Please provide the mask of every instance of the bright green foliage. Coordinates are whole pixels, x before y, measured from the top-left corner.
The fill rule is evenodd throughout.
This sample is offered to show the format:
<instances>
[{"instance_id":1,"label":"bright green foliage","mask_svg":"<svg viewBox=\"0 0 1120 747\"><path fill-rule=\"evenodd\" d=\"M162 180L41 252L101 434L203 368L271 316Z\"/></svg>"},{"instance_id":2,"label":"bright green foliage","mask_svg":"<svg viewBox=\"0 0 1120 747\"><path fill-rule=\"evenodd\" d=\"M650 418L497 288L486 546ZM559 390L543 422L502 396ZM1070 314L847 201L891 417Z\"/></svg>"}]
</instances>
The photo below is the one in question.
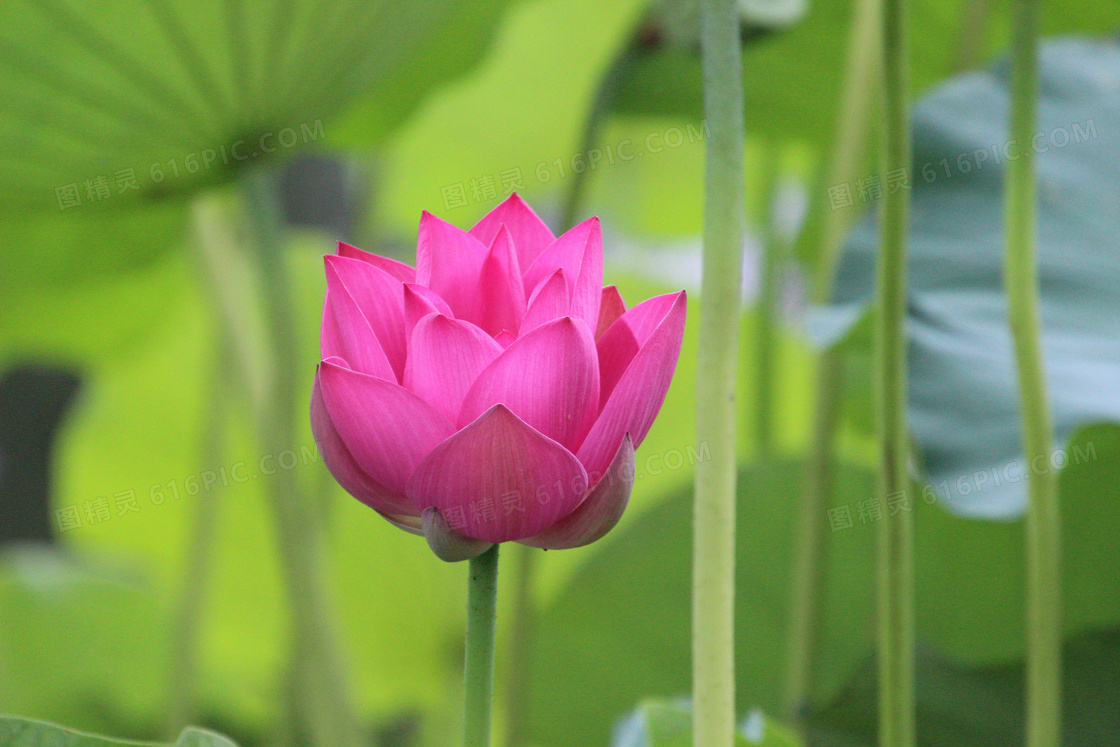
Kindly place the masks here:
<instances>
[{"instance_id":1,"label":"bright green foliage","mask_svg":"<svg viewBox=\"0 0 1120 747\"><path fill-rule=\"evenodd\" d=\"M477 59L505 2L339 2L324 5L316 2L150 1L113 0L95 5L71 0L5 2L0 13L0 58L6 69L0 80L0 98L11 103L0 117L0 187L6 196L2 210L82 210L164 199L229 179L244 166L332 142L331 118L355 100L368 94L381 103L377 120L368 130L367 142L382 137L405 117L423 94ZM56 190L74 185L80 204L63 208L72 192L56 199ZM418 70L417 58L429 55L439 64Z\"/></svg>"}]
</instances>

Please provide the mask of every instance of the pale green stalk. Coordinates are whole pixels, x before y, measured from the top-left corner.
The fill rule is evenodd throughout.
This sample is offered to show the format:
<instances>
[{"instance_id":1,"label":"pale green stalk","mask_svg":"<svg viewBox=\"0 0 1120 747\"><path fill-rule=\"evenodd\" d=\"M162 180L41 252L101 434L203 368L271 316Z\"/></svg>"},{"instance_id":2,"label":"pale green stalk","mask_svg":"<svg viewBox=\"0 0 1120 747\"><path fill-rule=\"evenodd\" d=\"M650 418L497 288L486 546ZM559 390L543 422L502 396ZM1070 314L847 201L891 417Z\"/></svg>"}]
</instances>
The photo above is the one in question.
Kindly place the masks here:
<instances>
[{"instance_id":1,"label":"pale green stalk","mask_svg":"<svg viewBox=\"0 0 1120 747\"><path fill-rule=\"evenodd\" d=\"M857 176L868 138L868 125L878 104L876 83L880 80L882 19L882 0L856 0L848 42L847 58L841 89L836 138L827 171L826 188L848 182ZM859 213L855 207L830 208L826 200L821 203L824 208L821 232L821 249L813 279L813 297L819 304L829 300L844 237L851 222Z\"/></svg>"},{"instance_id":2,"label":"pale green stalk","mask_svg":"<svg viewBox=\"0 0 1120 747\"><path fill-rule=\"evenodd\" d=\"M302 709L314 746L345 747L359 742L334 624L333 608L327 588L326 539L320 511L300 491L296 471L280 469L271 477L272 505L281 559L291 604L296 645L296 671L297 701ZM309 386L298 391L296 375L298 360L291 297L284 260L283 225L276 182L272 172L260 169L247 173L244 184L245 207L250 223L254 256L262 282L262 295L270 330L274 363L270 402L264 411L260 437L266 451L274 454L295 444L293 413L297 397L304 401L310 392L310 371L302 377Z\"/></svg>"},{"instance_id":3,"label":"pale green stalk","mask_svg":"<svg viewBox=\"0 0 1120 747\"><path fill-rule=\"evenodd\" d=\"M789 635L784 692L785 715L792 723L800 723L808 707L818 658L821 605L825 592L825 560L830 535L824 531L834 469L834 439L841 401L840 356L832 349L821 354L816 365L816 396L813 435L806 467L805 487L799 496L792 570ZM880 63L881 0L857 0L849 36L846 63L841 89L838 128L826 174L828 186L844 183L852 177L864 151ZM814 294L817 304L829 301L842 240L855 209L831 209L826 198L816 204L823 213L820 241L821 248Z\"/></svg>"},{"instance_id":4,"label":"pale green stalk","mask_svg":"<svg viewBox=\"0 0 1120 747\"><path fill-rule=\"evenodd\" d=\"M464 702L463 747L488 747L491 743L491 731L496 633L496 613L499 545L495 544L487 551L469 561L469 578L464 669Z\"/></svg>"},{"instance_id":5,"label":"pale green stalk","mask_svg":"<svg viewBox=\"0 0 1120 747\"><path fill-rule=\"evenodd\" d=\"M1038 0L1016 0L1013 6L1012 41L1012 88L1010 134L1023 156L1008 163L1005 197L1006 243L1005 282L1018 371L1024 455L1028 465L1048 459L1053 431L1042 352L1038 305L1039 285L1036 266L1036 189L1034 161L1026 145L1036 131L1038 84L1037 40L1038 34ZM1057 480L1053 471L1030 470L1029 499L1026 522L1027 604L1026 614L1027 636L1027 747L1057 747L1061 739L1061 647L1062 638L1061 525Z\"/></svg>"},{"instance_id":6,"label":"pale green stalk","mask_svg":"<svg viewBox=\"0 0 1120 747\"><path fill-rule=\"evenodd\" d=\"M779 337L775 322L784 256L785 243L774 225L774 205L777 195L781 170L780 155L775 144L768 144L764 149L759 205L759 230L761 253L759 292L756 308L755 345L754 367L757 373L754 402L754 423L760 461L765 460L771 455L773 444L773 411L775 356Z\"/></svg>"},{"instance_id":7,"label":"pale green stalk","mask_svg":"<svg viewBox=\"0 0 1120 747\"><path fill-rule=\"evenodd\" d=\"M738 8L735 0L702 0L702 48L705 115L711 131L706 151L704 237L697 392L697 440L709 444L713 458L698 465L695 481L693 594L693 672L694 744L709 747L731 747L735 729L734 633L734 595L736 484L736 410L734 398L740 314L741 244L743 233L744 128Z\"/></svg>"},{"instance_id":8,"label":"pale green stalk","mask_svg":"<svg viewBox=\"0 0 1120 747\"><path fill-rule=\"evenodd\" d=\"M877 391L880 441L880 501L884 516L878 523L878 594L879 744L885 747L910 747L915 744L913 542L913 496L909 496L905 311L906 307L907 236L909 225L909 190L901 189L883 196L881 218L881 243L878 268ZM908 91L908 9L906 0L885 0L883 17L884 111L884 173L911 168ZM891 499L908 501L909 509L889 515Z\"/></svg>"},{"instance_id":9,"label":"pale green stalk","mask_svg":"<svg viewBox=\"0 0 1120 747\"><path fill-rule=\"evenodd\" d=\"M814 415L813 436L805 471L805 488L800 492L795 528L790 590L789 637L783 698L785 717L794 724L800 727L808 709L818 657L822 602L825 592L825 559L829 535L824 530L829 495L831 490L834 470L833 444L840 407L840 359L832 350L823 352L817 364L816 377L817 402Z\"/></svg>"},{"instance_id":10,"label":"pale green stalk","mask_svg":"<svg viewBox=\"0 0 1120 747\"><path fill-rule=\"evenodd\" d=\"M293 414L306 394L297 387L295 375L297 358L289 292L283 263L282 224L274 183L269 173L255 170L245 177L244 192L254 252L248 258L238 248L235 232L218 198L201 198L194 210L198 238L196 243L214 298L217 315L230 339L240 380L249 397L260 443L266 454L292 448L295 442ZM295 470L280 470L268 479L283 573L293 611L295 701L313 747L351 747L360 744L333 622L332 606L327 589L324 526L313 502L302 499ZM264 328L253 312L261 300L269 328ZM252 268L263 281L259 296L251 281Z\"/></svg>"},{"instance_id":11,"label":"pale green stalk","mask_svg":"<svg viewBox=\"0 0 1120 747\"><path fill-rule=\"evenodd\" d=\"M172 629L170 694L168 712L168 734L174 737L195 720L197 704L198 668L197 664L199 633L216 532L219 503L223 488L215 484L209 489L201 491L195 499L194 514L184 562L185 567L180 601ZM219 360L215 366L209 391L210 400L202 447L203 464L208 467L221 463L223 452L225 423L230 404L226 391L232 373L228 364L228 345L220 344ZM220 333L223 343L226 336Z\"/></svg>"}]
</instances>

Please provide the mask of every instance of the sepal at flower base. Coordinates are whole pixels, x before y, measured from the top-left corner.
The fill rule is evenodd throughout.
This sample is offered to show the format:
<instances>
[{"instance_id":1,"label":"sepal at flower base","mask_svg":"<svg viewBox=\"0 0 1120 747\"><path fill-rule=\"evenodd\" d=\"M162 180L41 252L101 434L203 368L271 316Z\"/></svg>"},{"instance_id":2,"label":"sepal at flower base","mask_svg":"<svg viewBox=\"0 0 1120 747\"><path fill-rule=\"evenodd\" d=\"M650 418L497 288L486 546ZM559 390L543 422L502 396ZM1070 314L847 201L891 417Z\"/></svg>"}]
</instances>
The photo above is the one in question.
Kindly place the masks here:
<instances>
[{"instance_id":1,"label":"sepal at flower base","mask_svg":"<svg viewBox=\"0 0 1120 747\"><path fill-rule=\"evenodd\" d=\"M422 530L430 548L437 557L447 562L458 562L476 557L492 547L494 543L468 537L451 527L439 509L433 506L424 510L421 516Z\"/></svg>"}]
</instances>

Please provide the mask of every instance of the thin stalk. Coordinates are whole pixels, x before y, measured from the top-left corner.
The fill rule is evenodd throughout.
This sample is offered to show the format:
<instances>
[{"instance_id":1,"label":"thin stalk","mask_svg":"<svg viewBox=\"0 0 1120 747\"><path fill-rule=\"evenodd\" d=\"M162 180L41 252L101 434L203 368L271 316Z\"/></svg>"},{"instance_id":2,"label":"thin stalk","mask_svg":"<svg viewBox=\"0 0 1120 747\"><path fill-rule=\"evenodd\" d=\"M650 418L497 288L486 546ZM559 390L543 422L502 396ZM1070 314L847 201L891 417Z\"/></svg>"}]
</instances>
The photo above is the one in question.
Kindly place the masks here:
<instances>
[{"instance_id":1,"label":"thin stalk","mask_svg":"<svg viewBox=\"0 0 1120 747\"><path fill-rule=\"evenodd\" d=\"M806 481L797 510L795 544L791 575L789 633L784 699L786 717L794 724L801 725L807 711L817 662L821 623L821 604L825 589L825 559L828 536L823 530L834 470L833 443L840 410L840 362L835 351L829 350L822 354L817 364L816 377L817 404L815 412L813 438L806 466Z\"/></svg>"},{"instance_id":2,"label":"thin stalk","mask_svg":"<svg viewBox=\"0 0 1120 747\"><path fill-rule=\"evenodd\" d=\"M813 436L807 461L805 486L799 497L792 569L788 654L784 690L785 713L790 722L800 725L808 707L819 654L821 604L825 594L825 561L830 535L823 530L834 473L834 438L840 411L841 394L840 357L831 349L820 354L816 366L816 397ZM876 53L880 46L880 0L857 0L849 36L840 100L839 123L827 171L828 185L843 183L851 177L865 149L880 57ZM826 200L820 199L815 206L823 215L820 239L820 258L813 292L817 303L827 302L831 296L840 248L852 210L829 210Z\"/></svg>"},{"instance_id":3,"label":"thin stalk","mask_svg":"<svg viewBox=\"0 0 1120 747\"><path fill-rule=\"evenodd\" d=\"M302 498L294 470L279 470L269 479L273 495L272 503L282 563L291 603L296 642L295 671L299 702L313 745L327 747L359 745L359 739L342 665L327 586L324 528L316 504ZM262 447L274 454L296 443L293 416L297 393L295 363L298 359L289 288L283 261L282 221L275 181L270 171L255 170L246 175L244 185L246 213L249 218L267 317L271 323L274 364L271 394L260 424Z\"/></svg>"},{"instance_id":4,"label":"thin stalk","mask_svg":"<svg viewBox=\"0 0 1120 747\"><path fill-rule=\"evenodd\" d=\"M736 473L736 435L735 380L741 306L740 299L743 223L744 140L742 70L738 12L735 0L702 0L702 56L705 114L712 133L706 145L704 234L697 391L697 440L710 445L713 458L698 465L695 480L693 570L693 743L707 747L731 747L735 729L734 632Z\"/></svg>"},{"instance_id":5,"label":"thin stalk","mask_svg":"<svg viewBox=\"0 0 1120 747\"><path fill-rule=\"evenodd\" d=\"M519 747L527 743L528 711L529 704L528 691L535 612L533 597L536 562L539 550L515 543L514 574L514 596L508 653L508 664L506 669L504 686L506 719L505 742L509 747Z\"/></svg>"},{"instance_id":6,"label":"thin stalk","mask_svg":"<svg viewBox=\"0 0 1120 747\"><path fill-rule=\"evenodd\" d=\"M882 0L857 0L848 41L847 58L841 89L841 101L836 134L827 175L826 187L846 183L856 176L868 139L868 126L877 103L875 82L879 80L879 69L881 65ZM827 201L820 201L822 210L821 249L813 279L813 295L817 302L827 301L830 295L843 240L849 225L858 212L855 208L828 209Z\"/></svg>"},{"instance_id":7,"label":"thin stalk","mask_svg":"<svg viewBox=\"0 0 1120 747\"><path fill-rule=\"evenodd\" d=\"M984 48L994 7L992 0L974 0L963 5L961 9L960 23L956 37L958 41L955 65L955 71L959 73L973 69L979 65L983 57Z\"/></svg>"},{"instance_id":8,"label":"thin stalk","mask_svg":"<svg viewBox=\"0 0 1120 747\"><path fill-rule=\"evenodd\" d=\"M1027 603L1027 747L1057 747L1061 734L1061 635L1062 631L1061 532L1058 487L1054 473L1032 470L1029 479L1029 501L1026 519ZM1022 158L1009 162L1005 195L1006 245L1005 281L1018 370L1024 454L1029 465L1045 459L1052 445L1052 424L1041 345L1038 305L1039 287L1035 258L1036 204L1035 164L1027 152ZM1014 142L1027 143L1036 129L1038 81L1037 45L1038 29L1038 0L1016 0L1013 6L1011 136Z\"/></svg>"},{"instance_id":9,"label":"thin stalk","mask_svg":"<svg viewBox=\"0 0 1120 747\"><path fill-rule=\"evenodd\" d=\"M893 497L904 494L908 486L907 386L905 317L906 303L907 238L909 223L909 191L901 189L884 196L881 217L881 242L878 271L877 390L881 456L880 475L880 501L888 504ZM885 515L878 527L879 744L891 747L908 747L915 744L913 550L913 521L911 511L900 510L893 516ZM885 0L883 19L884 113L883 172L909 168L911 164L908 100L908 10L906 0Z\"/></svg>"},{"instance_id":10,"label":"thin stalk","mask_svg":"<svg viewBox=\"0 0 1120 747\"><path fill-rule=\"evenodd\" d=\"M611 62L600 80L582 131L579 152L586 156L594 147L602 125L608 117L620 87L637 56L637 51L632 33L626 45ZM585 168L573 173L568 190L564 198L560 226L563 231L575 225L586 187L592 168Z\"/></svg>"},{"instance_id":11,"label":"thin stalk","mask_svg":"<svg viewBox=\"0 0 1120 747\"><path fill-rule=\"evenodd\" d=\"M499 547L496 543L487 551L469 561L469 579L464 668L464 702L463 747L488 747L491 743L491 720L494 674L494 658L496 643L496 614Z\"/></svg>"},{"instance_id":12,"label":"thin stalk","mask_svg":"<svg viewBox=\"0 0 1120 747\"><path fill-rule=\"evenodd\" d=\"M195 502L193 523L187 546L181 598L173 626L168 735L176 736L196 717L198 672L197 663L200 621L202 617L206 586L213 551L221 488L216 485L211 489L200 492ZM222 462L225 420L229 405L225 392L231 372L227 357L228 345L222 344L220 350L220 359L214 368L212 384L209 388L210 406L202 449L203 465L213 465Z\"/></svg>"},{"instance_id":13,"label":"thin stalk","mask_svg":"<svg viewBox=\"0 0 1120 747\"><path fill-rule=\"evenodd\" d=\"M754 422L760 460L765 460L771 455L773 438L773 422L774 358L778 335L775 326L775 307L777 303L781 269L784 263L784 243L774 227L774 209L780 170L779 156L774 147L765 147L763 175L760 181L761 194L759 202L759 231L762 255L758 300L756 306L755 346L756 394L754 402Z\"/></svg>"}]
</instances>

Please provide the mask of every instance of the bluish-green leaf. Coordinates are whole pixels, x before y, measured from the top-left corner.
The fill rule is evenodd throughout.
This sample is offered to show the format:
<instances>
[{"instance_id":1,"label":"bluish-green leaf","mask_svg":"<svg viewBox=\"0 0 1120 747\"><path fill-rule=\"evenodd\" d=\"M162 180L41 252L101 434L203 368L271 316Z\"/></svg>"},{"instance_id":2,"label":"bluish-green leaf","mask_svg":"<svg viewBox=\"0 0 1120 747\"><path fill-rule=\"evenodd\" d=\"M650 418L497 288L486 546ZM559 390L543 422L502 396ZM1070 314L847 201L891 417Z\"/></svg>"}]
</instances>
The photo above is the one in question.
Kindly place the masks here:
<instances>
[{"instance_id":1,"label":"bluish-green leaf","mask_svg":"<svg viewBox=\"0 0 1120 747\"><path fill-rule=\"evenodd\" d=\"M1055 449L1063 449L1074 430L1085 423L1120 419L1120 335L1113 320L1120 318L1120 262L1117 258L1120 209L1120 46L1113 42L1071 39L1044 44L1038 133L1033 144L1007 143L1008 76L1005 67L965 75L940 88L915 108L914 161L907 178L913 190L908 331L910 336L910 424L929 478L952 510L968 515L1001 518L1019 517L1025 505L1025 476L1032 470L1055 469L1071 456L1061 450L1046 464L1026 465L1021 457L1017 381L1003 289L1002 177L1007 158L1030 152L1037 159L1039 199L1038 238L1042 339L1055 426ZM872 294L878 233L870 218L855 229L840 267L832 315L847 324Z\"/></svg>"}]
</instances>

